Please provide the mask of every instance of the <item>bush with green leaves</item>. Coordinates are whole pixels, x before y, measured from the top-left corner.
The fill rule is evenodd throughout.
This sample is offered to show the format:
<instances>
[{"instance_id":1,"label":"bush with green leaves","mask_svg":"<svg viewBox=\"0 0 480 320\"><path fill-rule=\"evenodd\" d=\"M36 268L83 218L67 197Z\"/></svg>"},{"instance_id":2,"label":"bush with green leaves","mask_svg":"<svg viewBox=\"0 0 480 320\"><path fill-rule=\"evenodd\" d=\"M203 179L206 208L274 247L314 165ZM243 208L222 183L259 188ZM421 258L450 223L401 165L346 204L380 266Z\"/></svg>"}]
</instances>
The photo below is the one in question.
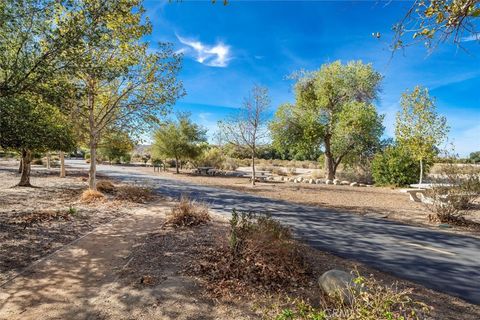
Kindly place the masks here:
<instances>
[{"instance_id":1,"label":"bush with green leaves","mask_svg":"<svg viewBox=\"0 0 480 320\"><path fill-rule=\"evenodd\" d=\"M387 186L395 186L395 187L408 185L417 181L420 170L419 163L405 150L396 146L389 146L382 153L378 153L374 158L372 162L372 175L376 185Z\"/></svg>"},{"instance_id":2,"label":"bush with green leaves","mask_svg":"<svg viewBox=\"0 0 480 320\"><path fill-rule=\"evenodd\" d=\"M351 294L353 298L351 303L345 303L340 299L326 299L321 301L319 306L312 306L309 302L299 299L288 299L286 304L274 306L264 311L264 318L279 320L376 320L380 319L397 320L413 320L426 319L430 312L430 307L423 303L415 300L411 296L412 290L399 288L396 284L392 285L386 285L372 277L365 277L361 276L357 273L354 281L356 286L351 288Z\"/></svg>"}]
</instances>

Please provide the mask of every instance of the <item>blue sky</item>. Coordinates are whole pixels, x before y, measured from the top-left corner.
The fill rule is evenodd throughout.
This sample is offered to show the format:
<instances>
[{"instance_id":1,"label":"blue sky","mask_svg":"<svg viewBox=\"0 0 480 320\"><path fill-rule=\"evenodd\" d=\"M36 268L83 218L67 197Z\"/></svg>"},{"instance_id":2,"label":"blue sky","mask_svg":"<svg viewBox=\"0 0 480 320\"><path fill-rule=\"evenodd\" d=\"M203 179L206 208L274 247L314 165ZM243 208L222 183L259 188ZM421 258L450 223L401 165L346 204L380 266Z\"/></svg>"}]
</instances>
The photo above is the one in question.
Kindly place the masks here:
<instances>
[{"instance_id":1,"label":"blue sky","mask_svg":"<svg viewBox=\"0 0 480 320\"><path fill-rule=\"evenodd\" d=\"M362 60L373 65L384 77L380 98L377 104L379 112L385 114L385 136L393 136L395 114L398 110L401 92L418 84L426 86L436 98L438 111L446 116L451 129L449 138L455 145L456 152L465 155L480 148L480 41L462 41L463 50L452 44L444 44L431 54L421 45L410 47L404 52L399 52L392 58L388 46L392 38L391 26L400 19L405 12L408 3L397 1L386 4L380 1L232 1L226 7L219 3L213 5L208 1L188 1L176 2L145 0L147 13L153 25L153 33L148 39L154 47L158 41L172 42L177 50L184 53L185 57L180 77L188 94L175 105L174 110L191 112L194 120L208 129L211 137L215 130L217 122L240 106L244 97L255 83L269 87L272 103L272 114L281 103L294 101L291 81L285 78L298 69L316 70L323 64L337 60ZM381 32L380 39L372 37L372 32Z\"/></svg>"}]
</instances>

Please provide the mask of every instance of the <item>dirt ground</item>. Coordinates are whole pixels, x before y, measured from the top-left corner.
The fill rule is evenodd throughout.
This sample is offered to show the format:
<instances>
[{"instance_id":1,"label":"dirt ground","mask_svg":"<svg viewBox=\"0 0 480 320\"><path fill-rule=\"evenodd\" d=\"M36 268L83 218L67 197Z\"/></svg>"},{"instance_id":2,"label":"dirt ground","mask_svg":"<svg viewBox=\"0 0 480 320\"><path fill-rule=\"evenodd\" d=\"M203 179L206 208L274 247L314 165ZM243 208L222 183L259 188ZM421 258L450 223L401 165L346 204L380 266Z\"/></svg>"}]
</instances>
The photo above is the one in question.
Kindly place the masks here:
<instances>
[{"instance_id":1,"label":"dirt ground","mask_svg":"<svg viewBox=\"0 0 480 320\"><path fill-rule=\"evenodd\" d=\"M262 317L264 311L285 297L274 293L270 294L260 294L252 296L239 294L240 290L234 291L227 295L220 297L213 295L202 286L202 280L197 277L191 278L191 266L195 264L202 264L206 252L217 247L219 242L225 241L229 226L225 218L215 215L213 221L205 225L192 228L184 228L176 229L166 226L146 236L143 241L132 254L132 260L121 272L120 280L139 290L143 288L156 288L166 286L184 286L191 287L198 296L187 300L206 305L207 310L215 305L215 312L222 311L224 316L228 314L230 319L246 319ZM364 276L372 275L386 285L397 284L399 289L412 288L413 292L412 299L426 303L433 308L431 315L432 319L465 319L480 319L480 307L468 304L459 299L427 289L421 286L394 277L367 267L361 264L346 260L318 250L307 248L307 254L310 264L314 267L312 280L299 297L309 299L314 306L316 297L320 297L321 293L315 280L324 272L333 269L342 269L348 271L357 269ZM198 319L204 319L204 312L198 312ZM165 305L155 305L155 309L165 309ZM178 311L174 318L183 314ZM160 314L166 314L163 310Z\"/></svg>"},{"instance_id":2,"label":"dirt ground","mask_svg":"<svg viewBox=\"0 0 480 320\"><path fill-rule=\"evenodd\" d=\"M170 170L166 172L153 172L153 168L138 167L141 171L146 173L165 176L193 183L241 191L265 197L278 199L340 211L346 211L363 215L367 215L399 221L410 224L424 226L438 229L440 224L436 222L432 222L427 218L430 213L424 204L410 201L408 194L400 192L400 189L395 189L384 187L358 187L318 184L299 184L283 182L257 182L256 186L252 187L248 178L241 177L209 176L192 175L187 171L177 174ZM480 230L476 228L459 227L451 225L447 228L441 230L475 236L480 236ZM480 210L476 210L464 217L480 224Z\"/></svg>"},{"instance_id":3,"label":"dirt ground","mask_svg":"<svg viewBox=\"0 0 480 320\"><path fill-rule=\"evenodd\" d=\"M0 283L15 275L23 268L40 258L51 253L102 224L129 213L126 205L115 201L89 205L79 201L81 193L87 188L86 174L76 171L68 171L68 178L59 178L56 170L33 170L31 182L38 188L27 188L11 187L18 183L19 176L11 162L6 167L3 161L0 171Z\"/></svg>"},{"instance_id":4,"label":"dirt ground","mask_svg":"<svg viewBox=\"0 0 480 320\"><path fill-rule=\"evenodd\" d=\"M189 272L193 263L200 261L205 253L217 246L219 241L225 241L229 226L226 219L214 213L212 221L200 227L176 229L165 225L165 218L172 204L164 199L154 198L144 203L132 203L111 198L103 202L86 204L77 200L87 185L85 172L69 171L66 179L58 178L56 169L49 172L39 167L33 169L32 183L39 188L10 188L19 180L14 165L0 164L0 319L210 319L257 319L262 317L262 310L281 298L274 295L257 297L238 295L235 291L227 297L211 296L202 280ZM364 275L372 274L387 285L398 281L400 288L414 288L414 298L433 307L432 319L480 319L480 307L374 270L357 263L309 248L308 256L315 268L311 283L307 289L311 298L319 295L315 279L325 271L334 268L348 271L356 268ZM57 213L47 220L29 222L28 218L38 213Z\"/></svg>"}]
</instances>

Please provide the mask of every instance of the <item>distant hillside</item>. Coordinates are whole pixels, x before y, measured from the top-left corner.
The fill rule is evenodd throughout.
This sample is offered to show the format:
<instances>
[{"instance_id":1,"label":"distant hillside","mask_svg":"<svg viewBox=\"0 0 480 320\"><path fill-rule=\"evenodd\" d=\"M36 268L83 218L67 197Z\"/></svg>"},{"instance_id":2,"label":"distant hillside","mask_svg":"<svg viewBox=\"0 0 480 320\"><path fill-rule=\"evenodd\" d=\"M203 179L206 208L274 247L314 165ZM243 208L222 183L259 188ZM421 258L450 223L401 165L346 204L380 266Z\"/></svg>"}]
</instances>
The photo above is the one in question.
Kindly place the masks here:
<instances>
[{"instance_id":1,"label":"distant hillside","mask_svg":"<svg viewBox=\"0 0 480 320\"><path fill-rule=\"evenodd\" d=\"M134 147L133 154L138 154L142 155L144 154L148 154L150 153L151 145L138 145Z\"/></svg>"}]
</instances>

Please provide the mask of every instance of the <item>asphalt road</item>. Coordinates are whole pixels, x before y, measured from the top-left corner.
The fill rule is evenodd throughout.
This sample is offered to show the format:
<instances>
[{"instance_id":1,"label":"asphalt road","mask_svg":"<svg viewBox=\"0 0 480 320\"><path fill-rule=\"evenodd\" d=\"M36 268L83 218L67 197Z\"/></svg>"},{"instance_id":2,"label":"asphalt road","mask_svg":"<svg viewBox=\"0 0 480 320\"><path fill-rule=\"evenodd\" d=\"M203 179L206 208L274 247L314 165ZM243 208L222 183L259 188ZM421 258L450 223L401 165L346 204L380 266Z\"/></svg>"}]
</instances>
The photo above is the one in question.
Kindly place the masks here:
<instances>
[{"instance_id":1,"label":"asphalt road","mask_svg":"<svg viewBox=\"0 0 480 320\"><path fill-rule=\"evenodd\" d=\"M235 191L192 184L183 181L141 173L130 167L99 165L98 172L126 181L148 182L157 192L166 196L177 198L184 194L188 195L192 198L208 202L211 208L222 214L229 215L232 209L249 210L261 213L268 213L285 224L289 225L299 238L315 248L326 251L345 258L360 261L378 270L385 271L404 279L410 280L435 290L459 297L471 303L480 304L480 239L417 227L380 219L365 217L353 214L333 212L320 208L295 204L280 200L266 198ZM86 168L84 161L68 161L69 166Z\"/></svg>"}]
</instances>

